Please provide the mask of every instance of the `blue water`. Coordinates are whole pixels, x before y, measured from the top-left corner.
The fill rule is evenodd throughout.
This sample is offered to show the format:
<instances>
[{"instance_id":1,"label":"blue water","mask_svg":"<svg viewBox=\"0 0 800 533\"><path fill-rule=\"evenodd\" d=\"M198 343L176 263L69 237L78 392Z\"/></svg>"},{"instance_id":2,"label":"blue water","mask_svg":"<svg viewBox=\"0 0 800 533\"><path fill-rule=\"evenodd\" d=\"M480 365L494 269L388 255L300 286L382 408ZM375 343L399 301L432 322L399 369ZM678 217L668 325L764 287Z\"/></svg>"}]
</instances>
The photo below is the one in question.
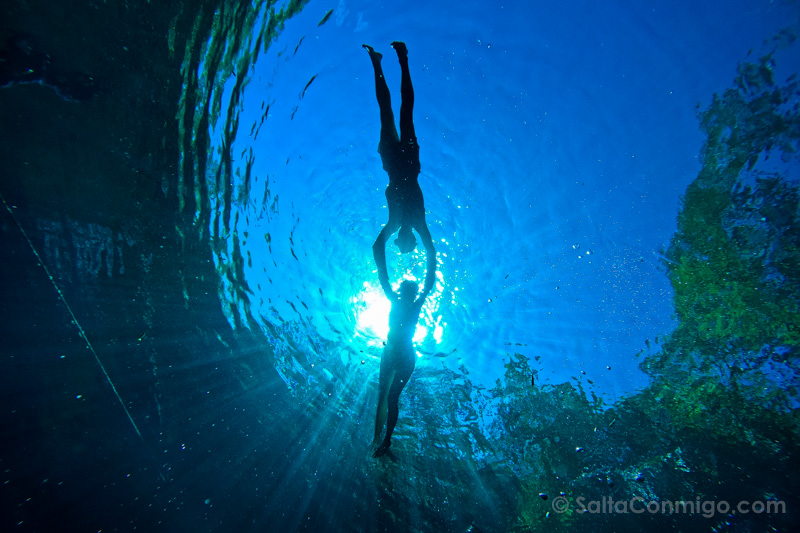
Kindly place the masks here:
<instances>
[{"instance_id":1,"label":"blue water","mask_svg":"<svg viewBox=\"0 0 800 533\"><path fill-rule=\"evenodd\" d=\"M0 529L27 531L696 531L790 531L797 524L798 394L798 169L797 83L800 12L796 2L732 1L328 2L281 2L270 14L262 2L186 0L183 5L118 3L52 8L21 0L0 11L25 47L0 47L0 195L2 309L0 355ZM390 43L398 39L408 44L427 221L438 251L437 279L416 331L417 368L400 400L400 417L388 458L371 458L379 369L391 309L379 286L371 245L388 218L384 189L389 181L377 152L380 126L372 68L363 43L383 53L383 69L399 116L400 70ZM713 513L638 514L580 509L582 501L714 502ZM387 247L390 279L424 280L425 251L401 256L391 239ZM84 100L64 97L76 73L95 77ZM718 505L746 501L790 506L750 514ZM14 79L8 72L33 58L40 62Z\"/></svg>"},{"instance_id":2,"label":"blue water","mask_svg":"<svg viewBox=\"0 0 800 533\"><path fill-rule=\"evenodd\" d=\"M612 401L640 389L647 381L637 367L636 353L674 328L671 289L659 261L674 231L680 196L699 171L698 155L703 141L695 110L731 84L737 62L798 14L791 8L749 2L692 4L621 2L605 4L562 2L498 5L470 2L457 5L411 4L401 7L341 1L327 24L317 27L324 6L310 6L288 24L267 54L258 60L241 102L241 131L261 122L265 102L271 107L256 140L240 133L231 151L234 157L253 149L251 201L240 206L239 231L251 234L243 247L253 260L246 272L258 315L300 322L347 351L370 354L365 372L377 373L380 351L370 350L388 320L388 307L381 302L370 245L387 218L383 190L388 182L377 153L379 122L370 63L360 44L371 44L384 54L384 68L399 116L399 68L389 42L403 39L408 45L416 99L414 117L421 148L422 176L428 222L440 253L439 280L425 338L419 343L420 365L467 366L474 381L491 386L503 373L503 363L515 352L539 359L540 376L548 383L592 380L586 389ZM261 199L267 182L274 215L266 215ZM790 72L798 65L789 57L780 69ZM262 233L271 234L272 255L265 248ZM421 281L424 265L420 260L415 273ZM379 309L362 308L365 297ZM439 340L434 338L435 324L442 326ZM234 163L243 170L244 156Z\"/></svg>"}]
</instances>

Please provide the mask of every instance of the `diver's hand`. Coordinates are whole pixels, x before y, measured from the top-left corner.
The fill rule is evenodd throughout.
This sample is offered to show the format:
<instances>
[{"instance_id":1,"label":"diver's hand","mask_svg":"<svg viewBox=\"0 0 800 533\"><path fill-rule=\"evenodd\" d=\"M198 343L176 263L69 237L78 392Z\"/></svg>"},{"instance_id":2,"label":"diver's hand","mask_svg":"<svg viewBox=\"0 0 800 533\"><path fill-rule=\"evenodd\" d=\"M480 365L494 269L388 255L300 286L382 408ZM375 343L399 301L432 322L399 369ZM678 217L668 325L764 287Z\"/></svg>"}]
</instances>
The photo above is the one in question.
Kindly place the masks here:
<instances>
[{"instance_id":1,"label":"diver's hand","mask_svg":"<svg viewBox=\"0 0 800 533\"><path fill-rule=\"evenodd\" d=\"M390 446L391 443L388 439L383 441L379 447L377 448L373 454L373 457L376 458L380 457L386 454Z\"/></svg>"}]
</instances>

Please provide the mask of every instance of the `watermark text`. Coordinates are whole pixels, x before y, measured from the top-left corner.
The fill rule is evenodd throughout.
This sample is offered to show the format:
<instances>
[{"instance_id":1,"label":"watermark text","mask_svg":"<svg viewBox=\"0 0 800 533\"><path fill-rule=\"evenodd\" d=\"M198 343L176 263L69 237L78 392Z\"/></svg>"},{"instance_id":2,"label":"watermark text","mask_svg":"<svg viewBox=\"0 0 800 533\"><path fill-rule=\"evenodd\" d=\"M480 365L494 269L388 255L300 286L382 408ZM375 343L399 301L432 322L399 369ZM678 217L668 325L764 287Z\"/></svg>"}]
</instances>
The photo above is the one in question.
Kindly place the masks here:
<instances>
[{"instance_id":1,"label":"watermark text","mask_svg":"<svg viewBox=\"0 0 800 533\"><path fill-rule=\"evenodd\" d=\"M699 496L694 500L647 500L639 495L626 500L615 500L609 496L597 500L590 499L580 496L572 502L564 496L555 497L551 504L553 511L560 514L566 512L572 508L575 512L595 514L676 514L697 515L707 518L732 512L740 514L786 514L786 505L784 501L774 500L740 501L733 504L726 501L702 500Z\"/></svg>"}]
</instances>

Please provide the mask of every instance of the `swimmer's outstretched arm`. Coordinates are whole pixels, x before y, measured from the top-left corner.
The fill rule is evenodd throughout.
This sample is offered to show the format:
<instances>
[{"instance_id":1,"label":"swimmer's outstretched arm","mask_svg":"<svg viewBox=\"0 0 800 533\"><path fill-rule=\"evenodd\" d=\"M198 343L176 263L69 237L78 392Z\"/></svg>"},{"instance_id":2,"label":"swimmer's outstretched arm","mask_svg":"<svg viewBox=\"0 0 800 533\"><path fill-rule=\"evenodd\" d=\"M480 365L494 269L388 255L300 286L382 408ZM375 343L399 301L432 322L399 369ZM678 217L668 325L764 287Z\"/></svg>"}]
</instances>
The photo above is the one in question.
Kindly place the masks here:
<instances>
[{"instance_id":1,"label":"swimmer's outstretched arm","mask_svg":"<svg viewBox=\"0 0 800 533\"><path fill-rule=\"evenodd\" d=\"M430 232L426 224L422 224L415 227L415 228L419 234L423 244L429 257L431 256L435 256L436 251L434 246Z\"/></svg>"},{"instance_id":2,"label":"swimmer's outstretched arm","mask_svg":"<svg viewBox=\"0 0 800 533\"><path fill-rule=\"evenodd\" d=\"M433 288L435 281L435 274L437 262L435 248L434 250L431 242L431 247L428 251L427 256L427 271L425 285L417 301L420 302L425 300Z\"/></svg>"},{"instance_id":3,"label":"swimmer's outstretched arm","mask_svg":"<svg viewBox=\"0 0 800 533\"><path fill-rule=\"evenodd\" d=\"M385 245L387 236L385 234L389 225L387 224L379 234L373 246L373 255L377 266L379 281L388 299L392 301L396 300L398 296L393 290L388 277L385 254Z\"/></svg>"},{"instance_id":4,"label":"swimmer's outstretched arm","mask_svg":"<svg viewBox=\"0 0 800 533\"><path fill-rule=\"evenodd\" d=\"M436 258L436 251L429 231L426 224L416 228L419 235L426 250L427 260L427 272L425 284L422 292L420 295L420 299L425 299L432 289L435 281L435 272L437 263Z\"/></svg>"}]
</instances>

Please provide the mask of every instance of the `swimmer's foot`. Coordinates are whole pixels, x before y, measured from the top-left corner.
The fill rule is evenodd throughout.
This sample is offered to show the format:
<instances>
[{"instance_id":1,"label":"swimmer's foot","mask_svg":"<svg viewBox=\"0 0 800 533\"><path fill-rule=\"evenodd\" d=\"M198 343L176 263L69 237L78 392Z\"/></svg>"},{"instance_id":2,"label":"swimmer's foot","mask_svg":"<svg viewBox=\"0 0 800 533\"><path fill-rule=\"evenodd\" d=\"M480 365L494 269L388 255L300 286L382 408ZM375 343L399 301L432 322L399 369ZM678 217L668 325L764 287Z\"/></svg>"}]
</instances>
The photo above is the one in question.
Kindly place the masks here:
<instances>
[{"instance_id":1,"label":"swimmer's foot","mask_svg":"<svg viewBox=\"0 0 800 533\"><path fill-rule=\"evenodd\" d=\"M386 454L390 446L391 442L390 440L386 439L381 444L376 450L373 454L373 457L376 458L380 457Z\"/></svg>"},{"instance_id":2,"label":"swimmer's foot","mask_svg":"<svg viewBox=\"0 0 800 533\"><path fill-rule=\"evenodd\" d=\"M399 58L407 58L408 54L407 48L405 43L400 41L395 41L390 44L395 50Z\"/></svg>"},{"instance_id":3,"label":"swimmer's foot","mask_svg":"<svg viewBox=\"0 0 800 533\"><path fill-rule=\"evenodd\" d=\"M362 47L366 49L368 51L370 58L373 62L374 63L380 63L380 62L382 58L382 54L374 50L374 48L366 44L362 44Z\"/></svg>"}]
</instances>

